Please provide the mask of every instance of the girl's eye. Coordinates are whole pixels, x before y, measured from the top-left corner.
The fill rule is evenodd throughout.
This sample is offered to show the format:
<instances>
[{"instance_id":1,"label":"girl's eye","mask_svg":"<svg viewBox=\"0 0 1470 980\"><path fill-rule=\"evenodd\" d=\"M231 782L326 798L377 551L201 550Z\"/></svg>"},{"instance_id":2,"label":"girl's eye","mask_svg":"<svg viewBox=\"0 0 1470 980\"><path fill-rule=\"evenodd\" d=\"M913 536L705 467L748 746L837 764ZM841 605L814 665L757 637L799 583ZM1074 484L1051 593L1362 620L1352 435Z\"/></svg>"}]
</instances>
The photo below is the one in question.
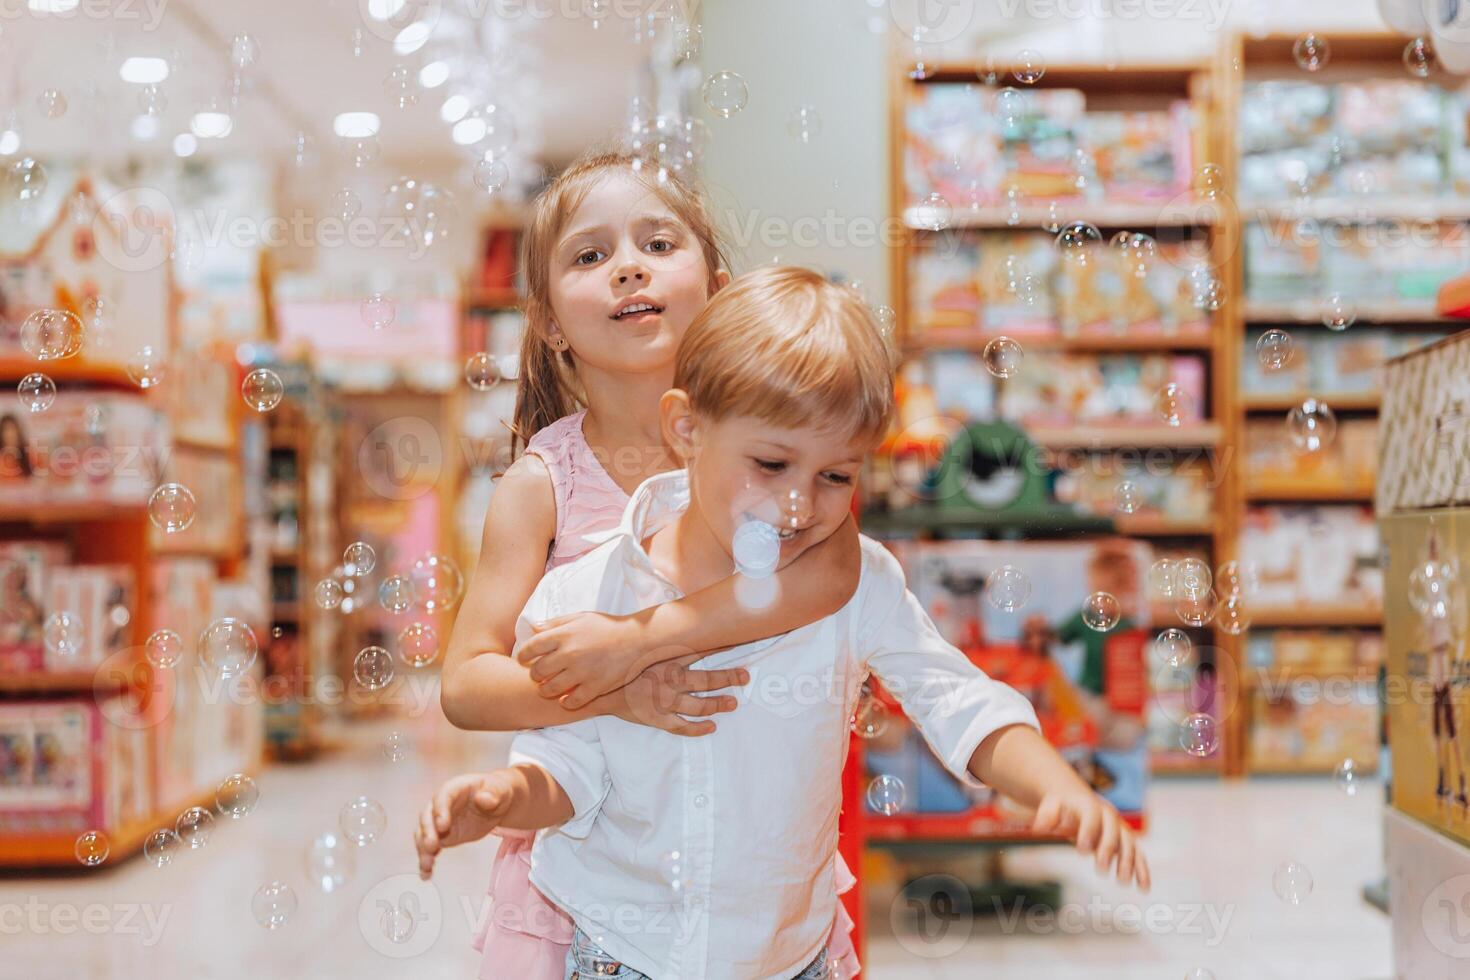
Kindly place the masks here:
<instances>
[{"instance_id":1,"label":"girl's eye","mask_svg":"<svg viewBox=\"0 0 1470 980\"><path fill-rule=\"evenodd\" d=\"M578 254L574 260L575 264L586 265L592 264L600 258L602 253L595 250L589 250Z\"/></svg>"},{"instance_id":2,"label":"girl's eye","mask_svg":"<svg viewBox=\"0 0 1470 980\"><path fill-rule=\"evenodd\" d=\"M657 253L662 254L672 251L675 247L674 243L667 240L660 239L649 242L646 247L651 250L655 250Z\"/></svg>"}]
</instances>

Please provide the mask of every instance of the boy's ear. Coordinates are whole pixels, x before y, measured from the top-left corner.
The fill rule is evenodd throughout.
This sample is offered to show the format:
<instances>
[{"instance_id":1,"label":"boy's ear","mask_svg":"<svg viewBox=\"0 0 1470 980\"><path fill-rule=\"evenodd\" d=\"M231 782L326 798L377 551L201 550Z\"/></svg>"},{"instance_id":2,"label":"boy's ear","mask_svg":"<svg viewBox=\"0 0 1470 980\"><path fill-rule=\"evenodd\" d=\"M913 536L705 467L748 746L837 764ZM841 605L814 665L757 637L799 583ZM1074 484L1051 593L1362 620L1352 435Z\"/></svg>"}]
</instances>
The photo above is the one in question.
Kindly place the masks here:
<instances>
[{"instance_id":1,"label":"boy's ear","mask_svg":"<svg viewBox=\"0 0 1470 980\"><path fill-rule=\"evenodd\" d=\"M697 422L686 391L674 387L666 391L660 398L660 426L663 439L684 466L691 462L697 450L699 437Z\"/></svg>"}]
</instances>

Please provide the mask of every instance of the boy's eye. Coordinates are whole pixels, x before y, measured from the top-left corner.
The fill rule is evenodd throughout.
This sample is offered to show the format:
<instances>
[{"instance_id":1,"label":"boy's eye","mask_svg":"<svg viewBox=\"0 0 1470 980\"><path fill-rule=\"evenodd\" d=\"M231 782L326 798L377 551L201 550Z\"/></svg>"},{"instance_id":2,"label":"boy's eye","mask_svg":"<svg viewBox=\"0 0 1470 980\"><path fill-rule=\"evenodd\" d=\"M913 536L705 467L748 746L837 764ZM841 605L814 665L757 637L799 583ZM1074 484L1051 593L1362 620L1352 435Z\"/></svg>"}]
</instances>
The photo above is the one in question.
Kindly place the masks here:
<instances>
[{"instance_id":1,"label":"boy's eye","mask_svg":"<svg viewBox=\"0 0 1470 980\"><path fill-rule=\"evenodd\" d=\"M852 477L846 474L833 472L825 475L828 480L833 483L839 485L850 485L852 482Z\"/></svg>"},{"instance_id":2,"label":"boy's eye","mask_svg":"<svg viewBox=\"0 0 1470 980\"><path fill-rule=\"evenodd\" d=\"M785 468L786 464L779 461L775 461L756 459L755 462L763 471L770 473L777 473L782 472Z\"/></svg>"}]
</instances>

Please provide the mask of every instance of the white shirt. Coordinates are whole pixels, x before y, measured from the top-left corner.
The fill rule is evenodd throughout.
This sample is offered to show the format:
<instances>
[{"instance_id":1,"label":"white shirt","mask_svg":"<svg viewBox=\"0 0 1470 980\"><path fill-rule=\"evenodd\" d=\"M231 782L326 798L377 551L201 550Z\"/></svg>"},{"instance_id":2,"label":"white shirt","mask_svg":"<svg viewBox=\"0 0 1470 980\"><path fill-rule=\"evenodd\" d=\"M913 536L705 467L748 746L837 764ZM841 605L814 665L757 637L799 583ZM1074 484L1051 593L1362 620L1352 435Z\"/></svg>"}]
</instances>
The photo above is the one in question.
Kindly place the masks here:
<instances>
[{"instance_id":1,"label":"white shirt","mask_svg":"<svg viewBox=\"0 0 1470 980\"><path fill-rule=\"evenodd\" d=\"M865 677L871 672L893 693L950 773L975 786L966 768L973 752L987 736L1006 725L1038 723L1027 699L988 677L941 637L911 592L896 559L878 543L863 536L861 578L853 599L837 613L793 632L709 655L699 667L747 666L752 677L736 711L718 716L716 733L691 739L608 716L516 735L510 761L541 764L561 785L575 806L572 820L539 835L532 852L532 882L613 957L657 980L791 980L820 953L836 915L835 860L843 765L849 745L849 724ZM680 591L656 572L641 542L688 507L689 489L684 470L652 476L636 491L616 532L577 561L546 573L517 621L518 639L528 636L530 622L586 610L625 614L680 597Z\"/></svg>"}]
</instances>

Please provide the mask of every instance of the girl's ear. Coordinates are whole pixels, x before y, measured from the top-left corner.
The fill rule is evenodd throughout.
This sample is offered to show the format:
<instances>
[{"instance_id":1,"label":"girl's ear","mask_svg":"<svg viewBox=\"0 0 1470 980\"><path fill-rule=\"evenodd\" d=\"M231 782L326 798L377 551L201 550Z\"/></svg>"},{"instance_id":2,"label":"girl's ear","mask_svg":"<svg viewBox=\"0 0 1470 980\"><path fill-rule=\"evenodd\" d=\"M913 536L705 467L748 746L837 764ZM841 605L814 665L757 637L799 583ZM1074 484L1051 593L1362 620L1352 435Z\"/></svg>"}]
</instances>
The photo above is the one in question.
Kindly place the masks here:
<instances>
[{"instance_id":1,"label":"girl's ear","mask_svg":"<svg viewBox=\"0 0 1470 980\"><path fill-rule=\"evenodd\" d=\"M729 270L721 268L715 273L715 292L717 292L725 287L730 283L732 278Z\"/></svg>"}]
</instances>

